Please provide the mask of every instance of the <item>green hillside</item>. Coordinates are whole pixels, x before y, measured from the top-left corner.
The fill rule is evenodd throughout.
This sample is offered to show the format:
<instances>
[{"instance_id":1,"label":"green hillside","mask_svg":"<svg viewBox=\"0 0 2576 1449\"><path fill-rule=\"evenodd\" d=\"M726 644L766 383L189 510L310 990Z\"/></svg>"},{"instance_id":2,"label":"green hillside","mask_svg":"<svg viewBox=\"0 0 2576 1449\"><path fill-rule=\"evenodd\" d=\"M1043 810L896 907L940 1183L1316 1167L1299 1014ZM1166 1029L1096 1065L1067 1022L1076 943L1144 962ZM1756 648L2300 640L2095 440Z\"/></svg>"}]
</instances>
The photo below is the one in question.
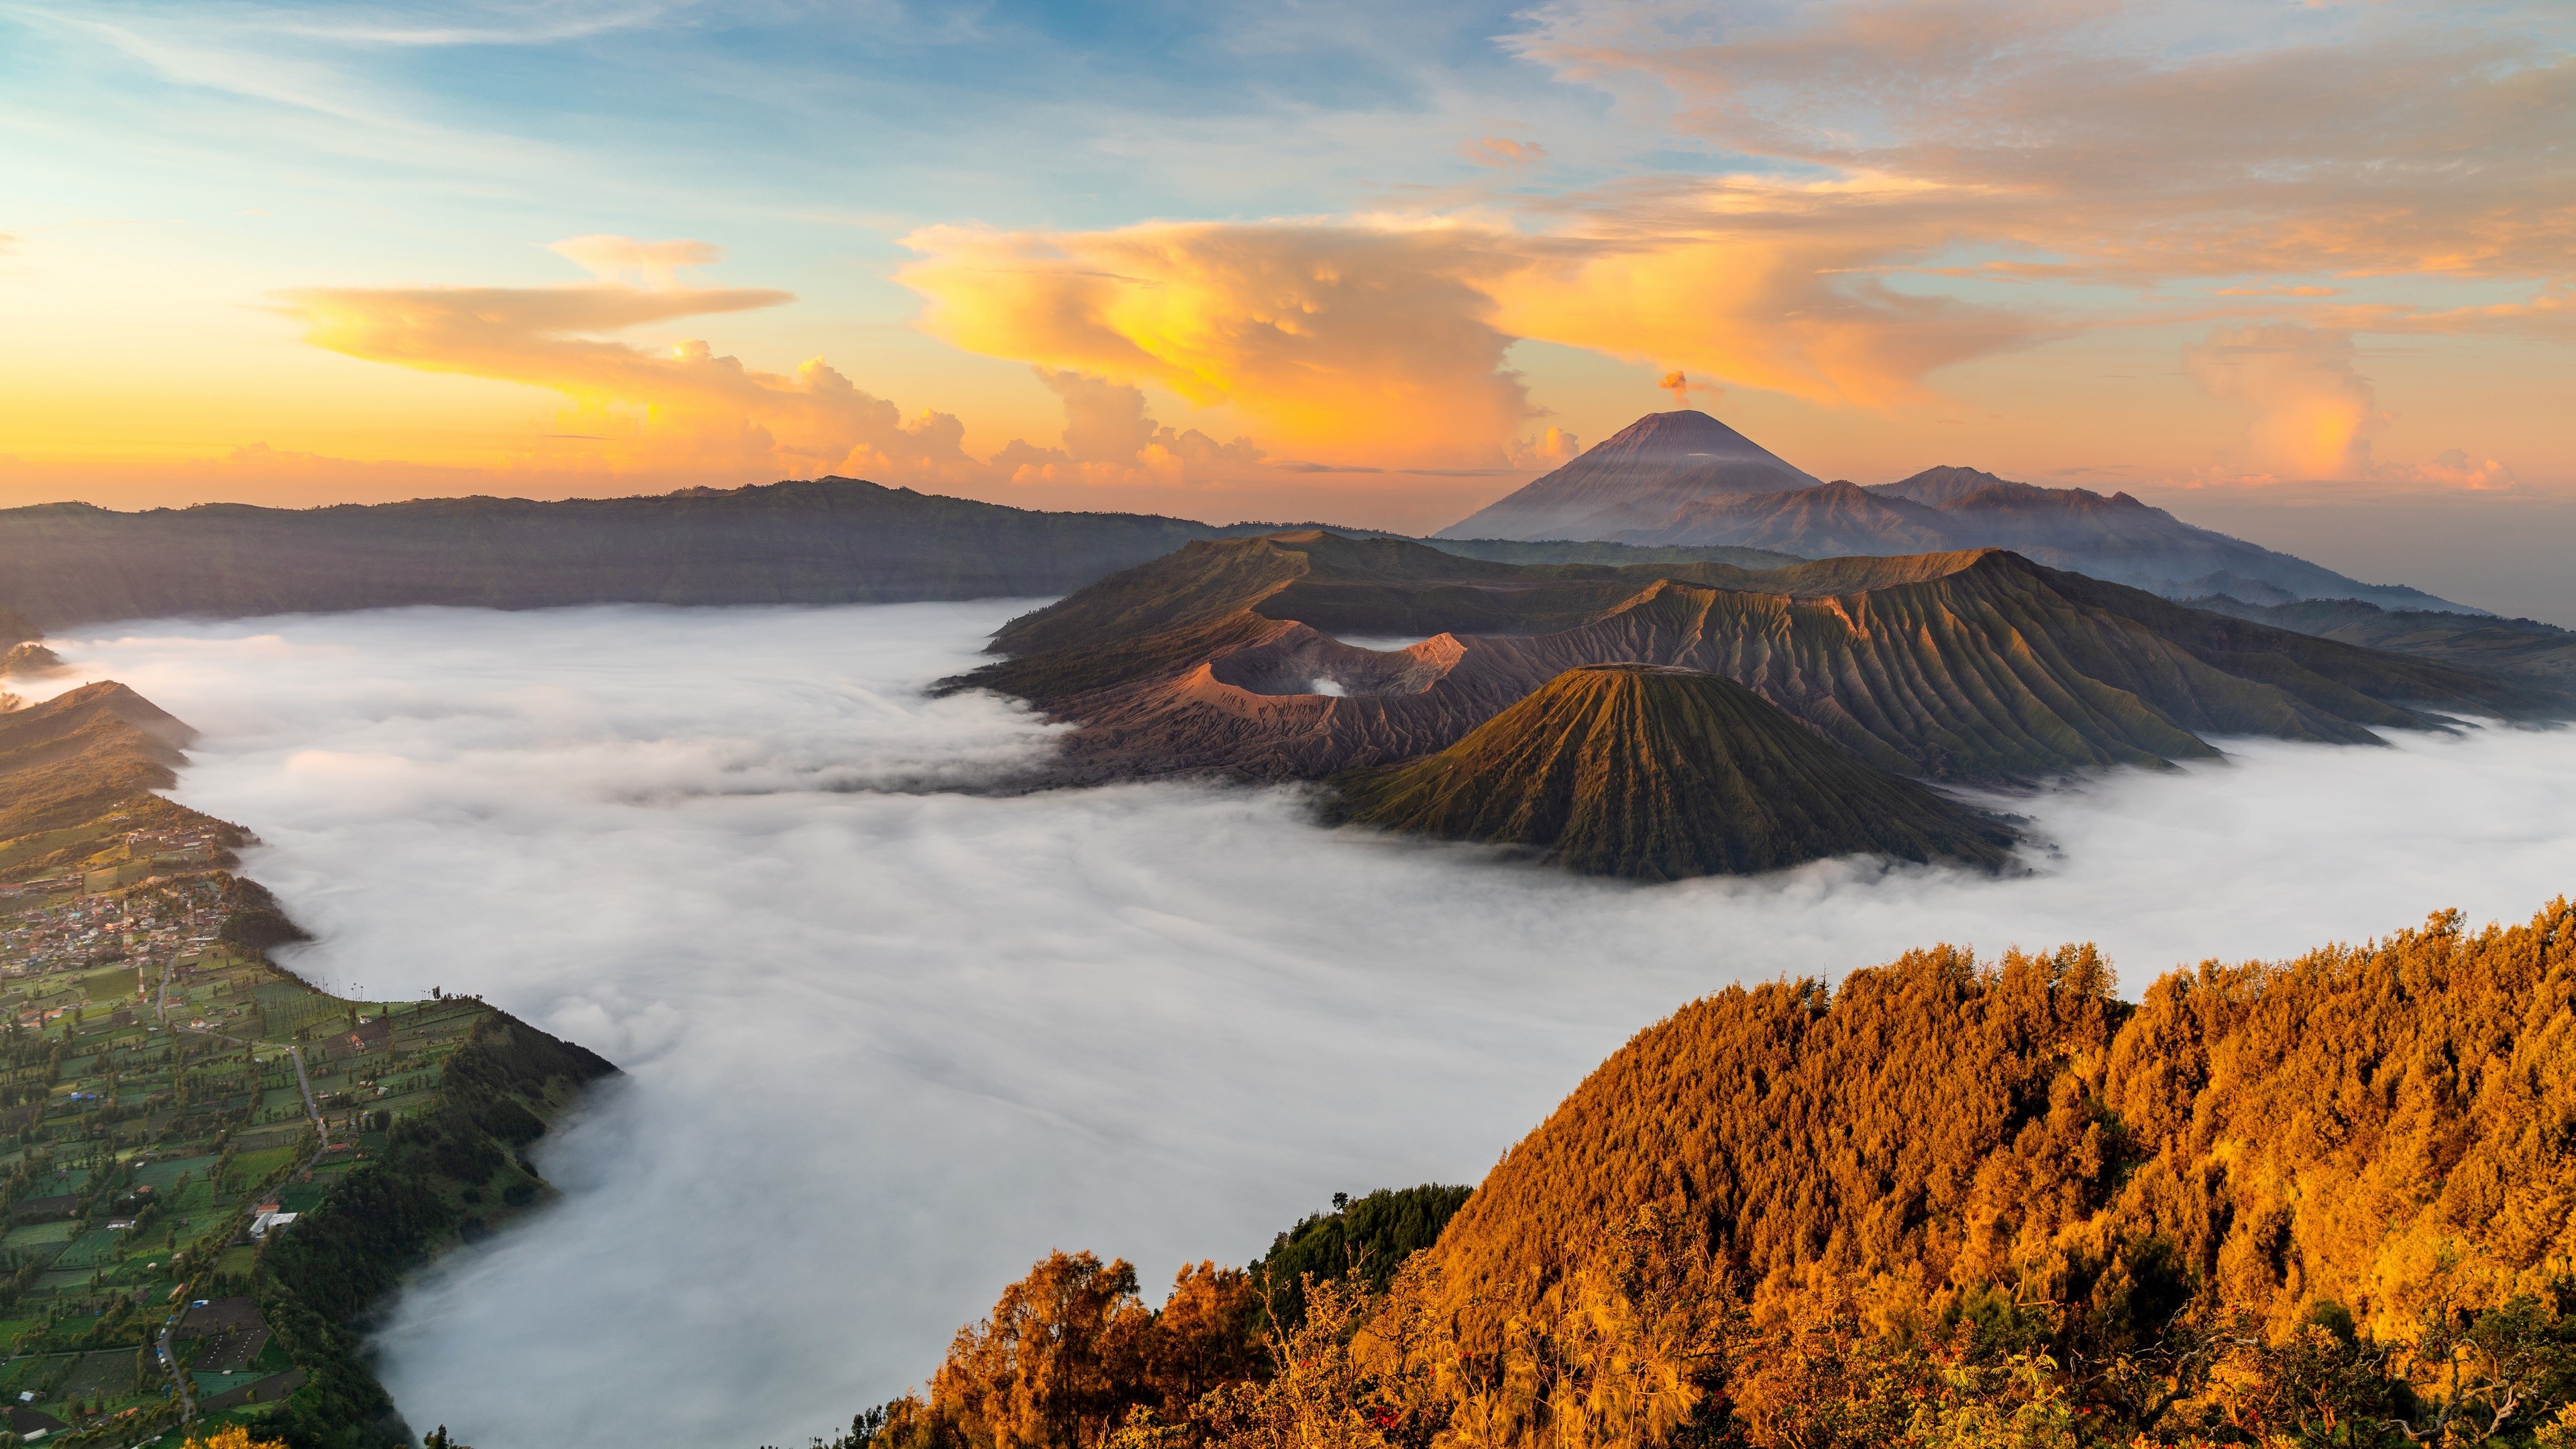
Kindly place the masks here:
<instances>
[{"instance_id":1,"label":"green hillside","mask_svg":"<svg viewBox=\"0 0 2576 1449\"><path fill-rule=\"evenodd\" d=\"M243 1422L298 1449L391 1449L412 1442L361 1346L365 1321L409 1270L446 1246L493 1231L551 1195L524 1155L530 1143L610 1064L470 998L368 1003L333 997L279 967L267 950L305 937L258 884L228 873L247 832L163 799L192 731L121 684L100 681L0 716L0 1269L0 1388L13 1441L130 1447L184 1424L196 1434Z\"/></svg>"}]
</instances>

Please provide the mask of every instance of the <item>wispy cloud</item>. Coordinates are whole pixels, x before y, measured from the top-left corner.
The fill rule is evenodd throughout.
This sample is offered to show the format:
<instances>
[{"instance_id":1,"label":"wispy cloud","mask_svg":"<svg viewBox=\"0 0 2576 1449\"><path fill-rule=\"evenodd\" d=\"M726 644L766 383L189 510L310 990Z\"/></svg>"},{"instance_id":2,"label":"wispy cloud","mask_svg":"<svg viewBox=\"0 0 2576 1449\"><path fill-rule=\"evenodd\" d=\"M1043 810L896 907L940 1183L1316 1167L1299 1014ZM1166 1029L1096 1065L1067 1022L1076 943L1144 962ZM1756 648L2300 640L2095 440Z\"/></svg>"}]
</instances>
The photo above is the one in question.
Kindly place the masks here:
<instances>
[{"instance_id":1,"label":"wispy cloud","mask_svg":"<svg viewBox=\"0 0 2576 1449\"><path fill-rule=\"evenodd\" d=\"M2398 274L2538 278L2567 274L2562 220L2576 197L2576 173L2556 139L2576 116L2576 66L2565 8L2532 2L2480 8L2402 2L2287 19L2271 32L2248 33L2244 7L2138 6L2111 0L1830 0L1773 11L1673 7L1620 0L1564 0L1537 10L1512 45L1562 78L1601 87L1658 124L1722 149L1846 178L1885 178L1856 202L1967 241L2018 246L2066 276L2121 281L2247 274Z\"/></svg>"},{"instance_id":2,"label":"wispy cloud","mask_svg":"<svg viewBox=\"0 0 2576 1449\"><path fill-rule=\"evenodd\" d=\"M789 376L762 372L690 338L653 351L606 336L646 325L774 306L793 297L768 289L647 287L601 282L537 288L299 288L277 294L283 310L303 324L307 341L350 356L407 367L522 383L563 394L590 426L558 428L616 437L666 465L680 457L771 464L781 473L841 472L929 478L978 472L961 448L962 426L953 416L928 412L907 421L894 404L866 392L817 358ZM587 249L623 267L635 263L634 245ZM665 258L703 244L677 242L651 254Z\"/></svg>"}]
</instances>

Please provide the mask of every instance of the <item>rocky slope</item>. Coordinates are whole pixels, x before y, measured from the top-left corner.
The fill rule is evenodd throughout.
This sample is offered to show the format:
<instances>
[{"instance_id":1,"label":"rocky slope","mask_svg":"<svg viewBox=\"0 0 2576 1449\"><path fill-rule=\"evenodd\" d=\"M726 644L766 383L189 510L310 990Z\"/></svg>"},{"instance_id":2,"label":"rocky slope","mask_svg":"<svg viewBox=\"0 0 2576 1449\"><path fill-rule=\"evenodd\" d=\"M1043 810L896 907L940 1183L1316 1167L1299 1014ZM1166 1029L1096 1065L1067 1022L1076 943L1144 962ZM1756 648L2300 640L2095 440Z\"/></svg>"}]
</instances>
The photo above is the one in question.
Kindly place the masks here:
<instances>
[{"instance_id":1,"label":"rocky slope","mask_svg":"<svg viewBox=\"0 0 2576 1449\"><path fill-rule=\"evenodd\" d=\"M1067 737L1059 775L1073 781L1216 769L1261 778L1311 778L1441 751L1567 669L1607 663L1666 664L1730 677L1875 768L1904 775L1987 782L2034 781L2085 768L2214 757L2207 735L2247 734L2346 743L2376 742L2375 729L2431 725L2427 709L2544 713L2551 702L2487 676L2213 615L1994 550L1830 560L1754 572L1711 563L1672 567L1513 566L1453 558L1419 545L1310 532L1201 544L1114 577L1006 626L991 647L1010 657L950 683L1015 694L1083 727ZM1372 652L1334 636L1430 635L1404 650Z\"/></svg>"},{"instance_id":2,"label":"rocky slope","mask_svg":"<svg viewBox=\"0 0 2576 1449\"><path fill-rule=\"evenodd\" d=\"M1751 874L1836 855L1871 853L1920 862L1946 858L1997 869L2009 861L2013 832L1980 813L1858 762L1740 684L1719 675L1649 665L1615 664L1569 669L1443 751L1411 763L1337 776L1330 817L1401 832L1519 847L1546 862L1586 873L1659 881L1717 874Z\"/></svg>"}]
</instances>

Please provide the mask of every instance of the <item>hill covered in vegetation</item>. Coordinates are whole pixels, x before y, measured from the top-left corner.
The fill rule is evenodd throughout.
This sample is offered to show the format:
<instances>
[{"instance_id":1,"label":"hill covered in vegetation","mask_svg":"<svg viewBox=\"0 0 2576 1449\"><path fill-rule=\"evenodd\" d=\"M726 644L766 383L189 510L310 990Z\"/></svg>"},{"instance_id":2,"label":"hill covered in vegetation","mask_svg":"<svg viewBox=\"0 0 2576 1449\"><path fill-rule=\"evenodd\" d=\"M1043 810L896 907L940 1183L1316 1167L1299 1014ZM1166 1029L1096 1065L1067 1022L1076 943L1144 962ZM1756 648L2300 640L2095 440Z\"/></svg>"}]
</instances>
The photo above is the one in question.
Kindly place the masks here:
<instances>
[{"instance_id":1,"label":"hill covered in vegetation","mask_svg":"<svg viewBox=\"0 0 2576 1449\"><path fill-rule=\"evenodd\" d=\"M266 890L227 871L248 833L164 799L192 730L120 684L100 681L0 715L0 1229L0 1401L10 1402L9 1441L127 1447L184 1424L199 1439L255 1427L258 1442L298 1449L396 1449L413 1441L361 1347L364 1321L407 1272L444 1247L494 1231L551 1194L525 1152L609 1063L469 998L370 1003L333 997L284 970L267 952L304 936Z\"/></svg>"},{"instance_id":2,"label":"hill covered in vegetation","mask_svg":"<svg viewBox=\"0 0 2576 1449\"><path fill-rule=\"evenodd\" d=\"M1872 853L1911 861L1956 860L1997 870L2010 861L2014 833L2000 822L1867 765L1822 739L1743 686L1720 675L1648 665L1599 665L1568 670L1445 750L1409 763L1337 775L1331 817L1401 832L1514 846L1578 872L1654 880L1762 872L1839 854Z\"/></svg>"},{"instance_id":3,"label":"hill covered in vegetation","mask_svg":"<svg viewBox=\"0 0 2576 1449\"><path fill-rule=\"evenodd\" d=\"M2130 1004L2090 945L1984 959L1941 945L1844 978L1726 989L1637 1034L1502 1160L1436 1238L1379 1282L1320 1272L1306 1282L1303 1317L1260 1326L1250 1276L1200 1264L1163 1312L1197 1375L1135 1371L1102 1349L1104 1316L1072 1312L970 1324L926 1390L864 1415L843 1444L898 1449L1286 1448L1501 1449L1511 1446L2009 1449L2576 1444L2576 907L2560 899L2521 925L2470 930L2455 911L2364 945L2168 973ZM978 1406L1061 1404L1078 1384L1081 1411L997 1416ZM1142 1344L1165 1330L1129 1293L1125 1332ZM1246 1369L1211 1317L1260 1350Z\"/></svg>"},{"instance_id":4,"label":"hill covered in vegetation","mask_svg":"<svg viewBox=\"0 0 2576 1449\"><path fill-rule=\"evenodd\" d=\"M2095 767L2215 757L2211 733L2370 744L2379 729L2429 726L2440 709L2521 716L2564 707L2552 697L2469 669L2384 653L2183 607L2142 591L2042 567L2005 551L1839 558L1753 571L1724 564L1527 566L1458 558L1412 542L1307 531L1200 543L1109 578L1005 626L990 646L1008 658L948 683L1012 693L1082 727L1065 740L1059 776L1075 781L1194 771L1299 779L1411 759L1444 749L1570 667L1629 662L1676 666L1732 678L1876 770L1940 779L2021 783ZM1434 636L1397 652L1354 648L1336 636Z\"/></svg>"}]
</instances>

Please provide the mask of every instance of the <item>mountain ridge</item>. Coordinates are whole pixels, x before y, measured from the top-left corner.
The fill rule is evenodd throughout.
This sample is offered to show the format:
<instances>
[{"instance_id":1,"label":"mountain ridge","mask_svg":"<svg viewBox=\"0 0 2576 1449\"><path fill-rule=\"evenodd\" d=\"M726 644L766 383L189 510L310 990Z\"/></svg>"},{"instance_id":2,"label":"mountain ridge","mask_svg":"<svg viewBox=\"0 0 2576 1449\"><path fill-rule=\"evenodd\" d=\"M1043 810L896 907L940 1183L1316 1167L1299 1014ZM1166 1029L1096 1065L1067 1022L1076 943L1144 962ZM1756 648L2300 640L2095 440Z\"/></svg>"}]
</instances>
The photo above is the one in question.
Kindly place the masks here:
<instances>
[{"instance_id":1,"label":"mountain ridge","mask_svg":"<svg viewBox=\"0 0 2576 1449\"><path fill-rule=\"evenodd\" d=\"M1482 531L1513 539L1603 540L1664 547L1740 545L1814 557L2003 547L2046 564L2181 599L2240 590L2258 604L2319 597L2361 599L2391 608L2482 612L2409 587L2364 583L2305 560L2185 522L2132 496L2015 482L1974 468L1943 464L1890 483L1821 482L1696 410L1648 415L1594 449L1433 536L1452 539ZM1745 461L1720 477L1690 459L1678 439L1698 435L1743 453Z\"/></svg>"},{"instance_id":2,"label":"mountain ridge","mask_svg":"<svg viewBox=\"0 0 2576 1449\"><path fill-rule=\"evenodd\" d=\"M1937 779L2020 785L2103 766L2216 758L2203 733L2378 744L2377 729L2439 726L2420 706L2516 716L2549 712L2557 703L2480 674L2185 608L2142 591L2044 567L2003 550L1825 560L1759 572L1706 563L1674 568L1522 567L1451 558L1420 544L1306 533L1202 543L1113 577L1003 626L989 648L1004 657L939 687L995 689L1079 727L1065 737L1051 777L1066 783L1211 771L1265 779L1312 778L1441 751L1568 668L1609 663L1666 664L1729 676L1882 772ZM1375 651L1344 643L1339 636L1431 636L1403 650Z\"/></svg>"}]
</instances>

